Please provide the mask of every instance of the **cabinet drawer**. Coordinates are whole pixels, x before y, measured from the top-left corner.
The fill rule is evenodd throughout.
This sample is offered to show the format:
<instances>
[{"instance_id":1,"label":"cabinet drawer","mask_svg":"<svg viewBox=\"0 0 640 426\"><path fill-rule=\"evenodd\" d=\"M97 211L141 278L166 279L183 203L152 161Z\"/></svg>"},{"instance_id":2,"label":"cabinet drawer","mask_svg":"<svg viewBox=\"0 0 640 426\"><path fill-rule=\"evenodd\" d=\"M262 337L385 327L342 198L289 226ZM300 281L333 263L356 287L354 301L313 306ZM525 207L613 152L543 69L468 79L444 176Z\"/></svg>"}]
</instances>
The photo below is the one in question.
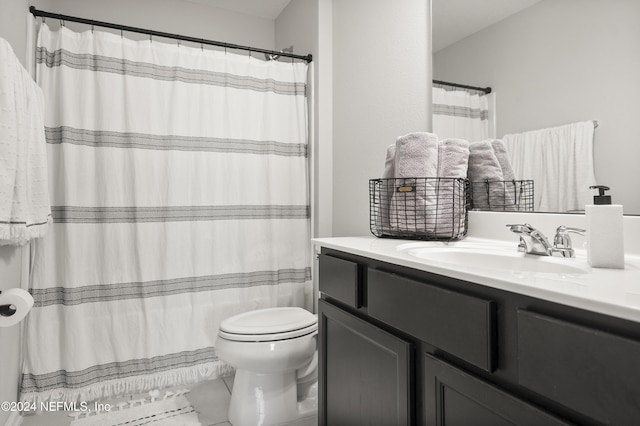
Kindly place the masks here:
<instances>
[{"instance_id":1,"label":"cabinet drawer","mask_svg":"<svg viewBox=\"0 0 640 426\"><path fill-rule=\"evenodd\" d=\"M640 342L605 332L525 310L519 310L517 315L518 345L518 379L520 384L575 411L586 415L603 424L636 424L640 418Z\"/></svg>"},{"instance_id":2,"label":"cabinet drawer","mask_svg":"<svg viewBox=\"0 0 640 426\"><path fill-rule=\"evenodd\" d=\"M377 270L369 270L367 281L367 303L369 315L376 318L417 338L476 366L490 372L495 370L496 349L495 336L495 304L491 301L480 299Z\"/></svg>"},{"instance_id":3,"label":"cabinet drawer","mask_svg":"<svg viewBox=\"0 0 640 426\"><path fill-rule=\"evenodd\" d=\"M358 309L362 306L362 265L354 262L323 254L319 254L319 289L322 293Z\"/></svg>"}]
</instances>

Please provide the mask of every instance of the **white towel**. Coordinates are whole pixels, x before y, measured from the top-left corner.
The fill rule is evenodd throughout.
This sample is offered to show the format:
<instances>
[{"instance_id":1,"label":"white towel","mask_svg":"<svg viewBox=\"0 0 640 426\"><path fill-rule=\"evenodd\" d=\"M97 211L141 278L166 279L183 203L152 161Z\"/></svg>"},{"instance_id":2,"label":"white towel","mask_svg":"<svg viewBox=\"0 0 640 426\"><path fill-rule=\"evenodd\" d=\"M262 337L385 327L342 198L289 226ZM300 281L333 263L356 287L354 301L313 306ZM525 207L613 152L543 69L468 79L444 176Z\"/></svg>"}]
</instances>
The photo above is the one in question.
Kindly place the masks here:
<instances>
[{"instance_id":1,"label":"white towel","mask_svg":"<svg viewBox=\"0 0 640 426\"><path fill-rule=\"evenodd\" d=\"M392 144L387 147L385 163L385 168L382 177L384 179L391 178L395 178L395 158L396 144Z\"/></svg>"},{"instance_id":2,"label":"white towel","mask_svg":"<svg viewBox=\"0 0 640 426\"><path fill-rule=\"evenodd\" d=\"M491 145L502 171L504 181L511 181L516 180L515 174L505 145L502 140L498 139L490 140Z\"/></svg>"},{"instance_id":3,"label":"white towel","mask_svg":"<svg viewBox=\"0 0 640 426\"><path fill-rule=\"evenodd\" d=\"M424 185L424 179L416 179L414 178L437 177L438 139L435 134L423 132L417 132L398 137L396 141L395 160L395 167L396 187L392 196L390 211L390 221L391 227L399 231L413 233L418 232L423 233L428 224L432 227L433 218L430 211L435 206L436 198L435 185ZM398 187L413 188L410 192L402 192Z\"/></svg>"},{"instance_id":4,"label":"white towel","mask_svg":"<svg viewBox=\"0 0 640 426\"><path fill-rule=\"evenodd\" d=\"M51 219L48 188L46 148L44 126L44 100L42 92L20 63L8 42L0 37L0 245L14 244L19 245L26 244L30 239L44 236Z\"/></svg>"},{"instance_id":5,"label":"white towel","mask_svg":"<svg viewBox=\"0 0 640 426\"><path fill-rule=\"evenodd\" d=\"M503 200L498 200L501 204L494 204L492 210L519 211L521 191L521 186L515 182L516 178L506 147L502 140L493 138L490 142L495 155L501 168L503 176L503 182L495 182L496 188L492 188L494 192L505 191Z\"/></svg>"},{"instance_id":6,"label":"white towel","mask_svg":"<svg viewBox=\"0 0 640 426\"><path fill-rule=\"evenodd\" d=\"M423 177L435 177L437 173L438 138L435 134L423 132L414 132L397 138L396 142L395 163L395 177L400 178Z\"/></svg>"},{"instance_id":7,"label":"white towel","mask_svg":"<svg viewBox=\"0 0 640 426\"><path fill-rule=\"evenodd\" d=\"M494 151L490 140L471 142L468 171L468 177L472 184L473 191L472 195L474 208L487 210L493 208L502 209L505 204L513 204L513 200L505 201L505 194L504 187L501 183L504 179L502 169Z\"/></svg>"},{"instance_id":8,"label":"white towel","mask_svg":"<svg viewBox=\"0 0 640 426\"><path fill-rule=\"evenodd\" d=\"M390 218L390 211L391 199L394 193L395 161L396 143L387 146L384 173L383 171L379 195L378 212L375 218L376 220L375 225L377 229L376 235L382 234L384 235L388 235L391 229Z\"/></svg>"},{"instance_id":9,"label":"white towel","mask_svg":"<svg viewBox=\"0 0 640 426\"><path fill-rule=\"evenodd\" d=\"M466 178L468 170L470 150L469 149L469 143L465 140L452 138L439 141L438 154L437 176L449 178Z\"/></svg>"},{"instance_id":10,"label":"white towel","mask_svg":"<svg viewBox=\"0 0 640 426\"><path fill-rule=\"evenodd\" d=\"M464 234L465 230L465 201L464 182L454 179L440 179L437 190L437 205L433 233L439 237L452 237ZM444 139L439 142L438 153L438 169L437 176L441 178L467 178L470 151L468 141L460 139Z\"/></svg>"}]
</instances>

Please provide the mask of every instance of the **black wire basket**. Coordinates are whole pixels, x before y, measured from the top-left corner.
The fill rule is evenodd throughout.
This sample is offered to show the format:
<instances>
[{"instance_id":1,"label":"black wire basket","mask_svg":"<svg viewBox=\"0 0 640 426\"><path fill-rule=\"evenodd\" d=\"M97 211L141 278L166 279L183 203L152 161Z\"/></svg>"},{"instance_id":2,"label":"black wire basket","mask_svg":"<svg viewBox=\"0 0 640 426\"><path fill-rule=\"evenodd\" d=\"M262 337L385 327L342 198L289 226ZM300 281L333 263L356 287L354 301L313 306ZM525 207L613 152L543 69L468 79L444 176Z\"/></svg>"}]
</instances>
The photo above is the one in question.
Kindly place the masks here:
<instances>
[{"instance_id":1,"label":"black wire basket","mask_svg":"<svg viewBox=\"0 0 640 426\"><path fill-rule=\"evenodd\" d=\"M497 211L530 212L534 209L534 180L513 180L509 181L497 180L482 180L480 181L471 181L471 190L472 210Z\"/></svg>"},{"instance_id":2,"label":"black wire basket","mask_svg":"<svg viewBox=\"0 0 640 426\"><path fill-rule=\"evenodd\" d=\"M468 223L468 211L471 205L470 182L463 178L420 177L418 178L405 178L371 179L369 183L370 209L370 231L377 237L428 240L442 240L447 241L461 239L466 235Z\"/></svg>"}]
</instances>

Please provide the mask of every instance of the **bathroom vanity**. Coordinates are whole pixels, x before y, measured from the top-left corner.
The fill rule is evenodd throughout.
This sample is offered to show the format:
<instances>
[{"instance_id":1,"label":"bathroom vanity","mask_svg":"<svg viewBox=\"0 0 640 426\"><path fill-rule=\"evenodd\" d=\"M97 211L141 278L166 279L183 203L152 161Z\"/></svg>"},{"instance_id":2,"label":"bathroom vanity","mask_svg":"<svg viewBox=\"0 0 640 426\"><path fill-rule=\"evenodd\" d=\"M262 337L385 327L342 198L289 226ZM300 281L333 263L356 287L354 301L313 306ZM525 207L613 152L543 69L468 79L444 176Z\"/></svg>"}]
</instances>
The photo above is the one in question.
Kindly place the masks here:
<instances>
[{"instance_id":1,"label":"bathroom vanity","mask_svg":"<svg viewBox=\"0 0 640 426\"><path fill-rule=\"evenodd\" d=\"M319 257L319 391L319 425L494 425L640 424L640 264L629 264L625 270L593 270L581 259L530 258L516 252L516 244L494 244L491 248L504 269L491 264L493 257L468 255L493 244L477 240L455 243L415 242L367 237L315 239L321 250ZM453 251L450 258L441 254Z\"/></svg>"}]
</instances>

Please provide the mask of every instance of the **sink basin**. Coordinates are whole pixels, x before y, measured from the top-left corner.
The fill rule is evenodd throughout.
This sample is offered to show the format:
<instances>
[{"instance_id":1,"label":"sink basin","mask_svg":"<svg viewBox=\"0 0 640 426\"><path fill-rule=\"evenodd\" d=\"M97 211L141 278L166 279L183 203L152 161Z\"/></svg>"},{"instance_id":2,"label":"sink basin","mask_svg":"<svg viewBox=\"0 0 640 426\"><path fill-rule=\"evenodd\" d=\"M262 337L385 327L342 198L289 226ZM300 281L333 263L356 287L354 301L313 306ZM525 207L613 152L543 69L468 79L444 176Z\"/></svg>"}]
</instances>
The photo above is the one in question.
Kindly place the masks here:
<instances>
[{"instance_id":1,"label":"sink basin","mask_svg":"<svg viewBox=\"0 0 640 426\"><path fill-rule=\"evenodd\" d=\"M436 263L453 264L463 268L476 268L530 273L573 274L585 274L589 272L589 268L586 263L579 260L567 258L529 255L519 252L513 246L508 250L497 248L472 248L463 245L459 247L453 246L407 248L405 251L408 255Z\"/></svg>"}]
</instances>

